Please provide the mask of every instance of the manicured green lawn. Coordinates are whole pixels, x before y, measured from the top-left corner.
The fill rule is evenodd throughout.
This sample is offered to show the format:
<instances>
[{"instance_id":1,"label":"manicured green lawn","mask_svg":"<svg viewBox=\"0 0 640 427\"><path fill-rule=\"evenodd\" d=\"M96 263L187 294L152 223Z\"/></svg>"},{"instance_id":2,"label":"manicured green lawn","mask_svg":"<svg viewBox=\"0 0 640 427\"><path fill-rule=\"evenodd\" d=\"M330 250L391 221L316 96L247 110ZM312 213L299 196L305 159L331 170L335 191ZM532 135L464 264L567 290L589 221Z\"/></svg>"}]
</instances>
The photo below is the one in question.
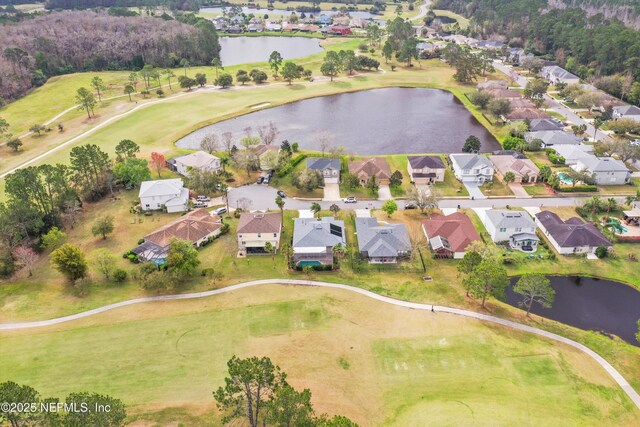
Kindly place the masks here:
<instances>
[{"instance_id":1,"label":"manicured green lawn","mask_svg":"<svg viewBox=\"0 0 640 427\"><path fill-rule=\"evenodd\" d=\"M500 180L494 175L493 181L486 183L480 187L481 191L487 196L509 196L513 195L511 190L506 183Z\"/></svg>"},{"instance_id":2,"label":"manicured green lawn","mask_svg":"<svg viewBox=\"0 0 640 427\"><path fill-rule=\"evenodd\" d=\"M292 179L293 175L298 173L306 168L306 161L302 161L298 166L288 174L283 177L278 177L276 173L272 179L270 185L285 192L288 197L315 198L323 198L323 188L318 188L309 192L304 190L299 189L292 184Z\"/></svg>"},{"instance_id":3,"label":"manicured green lawn","mask_svg":"<svg viewBox=\"0 0 640 427\"><path fill-rule=\"evenodd\" d=\"M288 374L287 380L297 388L311 388L315 408L320 412L345 414L362 425L476 424L481 419L505 425L558 425L558 413L564 425L638 425L640 413L602 368L577 350L530 335L446 314L435 315L391 306L343 291L272 285L199 300L150 303L108 312L98 316L50 328L0 333L4 347L0 359L0 381L11 380L32 385L45 396L62 397L71 391L90 390L119 397L127 404L131 420L200 426L219 425L211 391L223 384L227 360L234 354L241 356L267 355Z\"/></svg>"},{"instance_id":4,"label":"manicured green lawn","mask_svg":"<svg viewBox=\"0 0 640 427\"><path fill-rule=\"evenodd\" d=\"M460 15L448 10L438 9L434 9L434 13L438 16L443 16L451 18L456 20L458 23L461 29L465 29L468 28L469 23L468 19Z\"/></svg>"},{"instance_id":5,"label":"manicured green lawn","mask_svg":"<svg viewBox=\"0 0 640 427\"><path fill-rule=\"evenodd\" d=\"M460 197L469 196L468 192L466 188L461 182L457 180L453 172L448 168L445 171L445 178L443 182L437 182L433 184L433 188L442 196L455 196ZM444 161L444 156L442 156Z\"/></svg>"}]
</instances>

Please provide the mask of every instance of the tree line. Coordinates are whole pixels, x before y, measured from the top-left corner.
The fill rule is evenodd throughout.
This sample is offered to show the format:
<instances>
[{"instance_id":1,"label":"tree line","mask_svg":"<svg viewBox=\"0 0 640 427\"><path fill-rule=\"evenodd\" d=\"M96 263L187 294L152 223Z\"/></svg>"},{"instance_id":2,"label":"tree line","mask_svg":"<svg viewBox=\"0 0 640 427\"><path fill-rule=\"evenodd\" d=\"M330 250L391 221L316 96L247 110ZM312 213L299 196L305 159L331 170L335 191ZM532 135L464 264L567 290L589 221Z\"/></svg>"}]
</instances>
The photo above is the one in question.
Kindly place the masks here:
<instances>
[{"instance_id":1,"label":"tree line","mask_svg":"<svg viewBox=\"0 0 640 427\"><path fill-rule=\"evenodd\" d=\"M189 15L182 17L180 22L172 18L166 19L150 17L120 17L92 11L68 11L47 14L12 25L3 25L1 29L3 35L0 39L0 97L7 101L18 98L34 87L44 84L48 77L75 72L114 70L141 70L145 64L153 64L157 67L169 68L179 66L183 60L192 65L209 65L215 58L219 58L220 46L215 28L210 21Z\"/></svg>"},{"instance_id":2,"label":"tree line","mask_svg":"<svg viewBox=\"0 0 640 427\"><path fill-rule=\"evenodd\" d=\"M630 76L633 81L640 82L640 31L628 27L622 22L616 19L605 19L602 14L590 16L580 8L554 9L544 13L539 12L548 5L546 0L474 0L470 2L463 0L439 0L438 7L452 10L471 19L468 34L475 37L486 38L497 35L503 36L510 46L522 47L535 54L554 61L584 79L615 74Z\"/></svg>"}]
</instances>

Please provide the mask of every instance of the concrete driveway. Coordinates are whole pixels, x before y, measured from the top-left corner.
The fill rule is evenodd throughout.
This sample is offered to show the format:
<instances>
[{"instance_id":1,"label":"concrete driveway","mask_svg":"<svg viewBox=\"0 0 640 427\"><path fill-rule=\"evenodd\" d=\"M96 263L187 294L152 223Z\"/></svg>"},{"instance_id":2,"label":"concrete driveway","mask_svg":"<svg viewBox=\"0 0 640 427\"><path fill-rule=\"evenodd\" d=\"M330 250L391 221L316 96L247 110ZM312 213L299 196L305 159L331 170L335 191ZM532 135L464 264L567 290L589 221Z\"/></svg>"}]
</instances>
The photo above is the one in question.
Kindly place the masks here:
<instances>
[{"instance_id":1,"label":"concrete driveway","mask_svg":"<svg viewBox=\"0 0 640 427\"><path fill-rule=\"evenodd\" d=\"M339 184L335 183L325 183L324 190L323 201L337 201L341 200L339 188Z\"/></svg>"},{"instance_id":2,"label":"concrete driveway","mask_svg":"<svg viewBox=\"0 0 640 427\"><path fill-rule=\"evenodd\" d=\"M510 183L509 186L516 198L530 198L533 197L529 195L520 183Z\"/></svg>"},{"instance_id":3,"label":"concrete driveway","mask_svg":"<svg viewBox=\"0 0 640 427\"><path fill-rule=\"evenodd\" d=\"M476 200L485 199L486 199L486 196L480 191L478 183L474 182L463 182L463 184L466 188L469 194L469 198L472 198Z\"/></svg>"},{"instance_id":4,"label":"concrete driveway","mask_svg":"<svg viewBox=\"0 0 640 427\"><path fill-rule=\"evenodd\" d=\"M378 200L388 200L392 199L391 193L389 185L379 185L378 194Z\"/></svg>"}]
</instances>

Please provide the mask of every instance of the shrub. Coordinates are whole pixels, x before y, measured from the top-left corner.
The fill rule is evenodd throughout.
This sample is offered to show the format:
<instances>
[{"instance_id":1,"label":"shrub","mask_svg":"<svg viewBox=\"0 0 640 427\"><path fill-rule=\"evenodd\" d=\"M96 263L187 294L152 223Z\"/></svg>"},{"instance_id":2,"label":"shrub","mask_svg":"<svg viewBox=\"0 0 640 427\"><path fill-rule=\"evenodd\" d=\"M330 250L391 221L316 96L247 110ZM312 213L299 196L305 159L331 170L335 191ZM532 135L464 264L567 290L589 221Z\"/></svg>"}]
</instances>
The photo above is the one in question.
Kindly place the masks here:
<instances>
[{"instance_id":1,"label":"shrub","mask_svg":"<svg viewBox=\"0 0 640 427\"><path fill-rule=\"evenodd\" d=\"M278 177L283 177L287 175L289 173L299 164L304 160L306 159L307 155L303 154L300 154L293 159L286 165L280 169L277 173ZM297 143L293 143L292 145L292 149L293 149L293 145ZM292 151L297 151L297 149Z\"/></svg>"},{"instance_id":2,"label":"shrub","mask_svg":"<svg viewBox=\"0 0 640 427\"><path fill-rule=\"evenodd\" d=\"M596 248L595 253L596 256L601 259L605 258L609 255L609 251L606 245L601 245Z\"/></svg>"},{"instance_id":3,"label":"shrub","mask_svg":"<svg viewBox=\"0 0 640 427\"><path fill-rule=\"evenodd\" d=\"M503 264L509 265L513 264L517 263L516 262L515 258L511 257L504 257L503 260Z\"/></svg>"},{"instance_id":4,"label":"shrub","mask_svg":"<svg viewBox=\"0 0 640 427\"><path fill-rule=\"evenodd\" d=\"M561 192L597 192L598 190L597 186L593 185L582 185L584 186L566 187L561 187L557 190Z\"/></svg>"},{"instance_id":5,"label":"shrub","mask_svg":"<svg viewBox=\"0 0 640 427\"><path fill-rule=\"evenodd\" d=\"M120 283L124 282L127 278L127 274L128 275L126 271L122 269L116 269L113 273L113 279L116 283Z\"/></svg>"},{"instance_id":6,"label":"shrub","mask_svg":"<svg viewBox=\"0 0 640 427\"><path fill-rule=\"evenodd\" d=\"M140 245L144 243L144 238L142 238L138 240L138 245Z\"/></svg>"}]
</instances>

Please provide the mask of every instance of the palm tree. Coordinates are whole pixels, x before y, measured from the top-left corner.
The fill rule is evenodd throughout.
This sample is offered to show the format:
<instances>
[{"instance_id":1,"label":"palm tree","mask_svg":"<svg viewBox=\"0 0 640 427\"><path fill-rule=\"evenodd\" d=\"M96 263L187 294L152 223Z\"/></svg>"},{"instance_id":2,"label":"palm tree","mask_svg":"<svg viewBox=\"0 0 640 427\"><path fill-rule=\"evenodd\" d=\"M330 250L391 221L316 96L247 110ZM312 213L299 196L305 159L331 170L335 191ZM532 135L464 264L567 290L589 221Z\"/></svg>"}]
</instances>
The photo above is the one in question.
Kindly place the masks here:
<instances>
[{"instance_id":1,"label":"palm tree","mask_svg":"<svg viewBox=\"0 0 640 427\"><path fill-rule=\"evenodd\" d=\"M600 117L596 117L593 122L594 132L594 142L596 141L596 137L598 129L604 124L604 119L603 121Z\"/></svg>"},{"instance_id":2,"label":"palm tree","mask_svg":"<svg viewBox=\"0 0 640 427\"><path fill-rule=\"evenodd\" d=\"M221 163L223 173L226 173L226 166L229 165L230 161L229 157L225 156L222 156L220 159L220 165Z\"/></svg>"},{"instance_id":3,"label":"palm tree","mask_svg":"<svg viewBox=\"0 0 640 427\"><path fill-rule=\"evenodd\" d=\"M163 73L167 76L169 86L172 91L171 79L175 77L175 73L170 69L165 69Z\"/></svg>"},{"instance_id":4,"label":"palm tree","mask_svg":"<svg viewBox=\"0 0 640 427\"><path fill-rule=\"evenodd\" d=\"M273 260L274 262L275 253L275 249L274 245L269 242L266 242L264 248L265 252L267 252L267 254L271 254L272 258L272 262ZM275 263L273 262L273 268L275 268Z\"/></svg>"},{"instance_id":5,"label":"palm tree","mask_svg":"<svg viewBox=\"0 0 640 427\"><path fill-rule=\"evenodd\" d=\"M224 69L224 67L223 67L220 59L218 58L213 58L211 62L211 65L214 67L216 75L216 80L218 77L218 73L219 69L225 70Z\"/></svg>"},{"instance_id":6,"label":"palm tree","mask_svg":"<svg viewBox=\"0 0 640 427\"><path fill-rule=\"evenodd\" d=\"M186 76L187 69L190 65L189 61L187 59L183 58L180 62L180 66L184 67L184 75Z\"/></svg>"},{"instance_id":7,"label":"palm tree","mask_svg":"<svg viewBox=\"0 0 640 427\"><path fill-rule=\"evenodd\" d=\"M609 217L610 212L617 209L617 203L615 199L613 198L608 198L607 201L607 208L606 219L610 218Z\"/></svg>"},{"instance_id":8,"label":"palm tree","mask_svg":"<svg viewBox=\"0 0 640 427\"><path fill-rule=\"evenodd\" d=\"M319 219L319 214L321 210L321 207L319 203L315 202L314 201L311 205L310 209L313 213L315 217L317 214Z\"/></svg>"},{"instance_id":9,"label":"palm tree","mask_svg":"<svg viewBox=\"0 0 640 427\"><path fill-rule=\"evenodd\" d=\"M285 202L281 196L279 195L275 198L275 202L281 212L281 227L284 228L284 224L283 221L284 217L283 214L283 210L285 203Z\"/></svg>"},{"instance_id":10,"label":"palm tree","mask_svg":"<svg viewBox=\"0 0 640 427\"><path fill-rule=\"evenodd\" d=\"M291 262L293 258L293 249L290 243L287 242L282 244L281 248L281 252L283 256L285 256L287 262L287 266L291 268Z\"/></svg>"},{"instance_id":11,"label":"palm tree","mask_svg":"<svg viewBox=\"0 0 640 427\"><path fill-rule=\"evenodd\" d=\"M332 250L333 255L336 260L336 266L338 270L340 267L340 263L341 259L345 256L346 252L346 250L344 246L340 243L339 243L333 247Z\"/></svg>"}]
</instances>

